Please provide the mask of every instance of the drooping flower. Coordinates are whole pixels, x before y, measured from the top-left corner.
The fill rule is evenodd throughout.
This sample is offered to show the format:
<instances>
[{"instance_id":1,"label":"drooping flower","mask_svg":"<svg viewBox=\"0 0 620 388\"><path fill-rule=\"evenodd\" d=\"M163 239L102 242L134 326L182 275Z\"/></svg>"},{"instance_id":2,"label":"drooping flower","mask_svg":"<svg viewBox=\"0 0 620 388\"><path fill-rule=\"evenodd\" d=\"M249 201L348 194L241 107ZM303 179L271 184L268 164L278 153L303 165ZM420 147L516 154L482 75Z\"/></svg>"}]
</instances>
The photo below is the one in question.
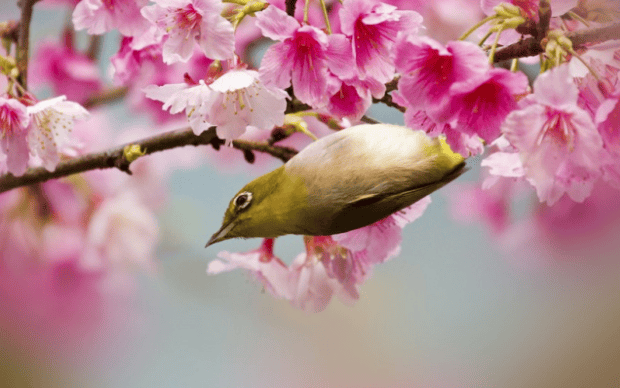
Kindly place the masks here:
<instances>
[{"instance_id":1,"label":"drooping flower","mask_svg":"<svg viewBox=\"0 0 620 388\"><path fill-rule=\"evenodd\" d=\"M6 157L5 161L7 170L14 175L18 176L23 174L28 167L29 153L27 138L30 119L26 106L17 100L12 98L0 97L0 153Z\"/></svg>"},{"instance_id":2,"label":"drooping flower","mask_svg":"<svg viewBox=\"0 0 620 388\"><path fill-rule=\"evenodd\" d=\"M212 275L230 271L237 268L245 269L275 298L291 299L292 295L292 291L290 287L288 267L278 258L274 255L273 248L274 239L265 239L259 248L245 253L232 253L224 251L218 253L219 260L217 259L210 262L208 266L207 273Z\"/></svg>"},{"instance_id":3,"label":"drooping flower","mask_svg":"<svg viewBox=\"0 0 620 388\"><path fill-rule=\"evenodd\" d=\"M66 96L61 96L39 102L34 105L27 108L27 111L31 118L28 130L28 143L31 151L40 158L43 167L50 171L54 170L60 159L60 155L66 148L72 148L76 146L70 135L75 121L81 119L88 117L88 113L80 104L70 101L66 101Z\"/></svg>"},{"instance_id":4,"label":"drooping flower","mask_svg":"<svg viewBox=\"0 0 620 388\"><path fill-rule=\"evenodd\" d=\"M140 8L147 4L149 0L81 0L74 9L72 17L74 25L76 30L86 29L89 34L103 34L114 29L118 29L120 33L126 36L135 36L141 34L144 30L148 28L148 22L144 19L140 13Z\"/></svg>"},{"instance_id":5,"label":"drooping flower","mask_svg":"<svg viewBox=\"0 0 620 388\"><path fill-rule=\"evenodd\" d=\"M339 118L346 118L353 122L357 122L366 112L372 103L372 97L381 98L385 93L385 85L370 78L363 80L356 78L342 81L333 77L331 81L336 85L340 85L336 92L331 95L326 109L329 115Z\"/></svg>"},{"instance_id":6,"label":"drooping flower","mask_svg":"<svg viewBox=\"0 0 620 388\"><path fill-rule=\"evenodd\" d=\"M234 53L234 31L231 23L221 16L223 5L220 1L214 0L156 0L154 5L142 7L142 15L156 25L165 39L163 46L163 58L165 63L169 64L180 61L187 62L193 53L196 42L207 57L213 59L225 59L232 58Z\"/></svg>"},{"instance_id":7,"label":"drooping flower","mask_svg":"<svg viewBox=\"0 0 620 388\"><path fill-rule=\"evenodd\" d=\"M594 183L601 175L601 168L608 160L608 155L604 152L602 139L596 128L591 116L577 105L579 90L569 75L568 66L563 65L539 75L534 84L534 93L520 102L520 109L510 112L503 126L502 130L509 142L518 150L527 180L535 186L540 200L551 205L558 201L565 192L575 201L580 202L590 195Z\"/></svg>"},{"instance_id":8,"label":"drooping flower","mask_svg":"<svg viewBox=\"0 0 620 388\"><path fill-rule=\"evenodd\" d=\"M394 63L391 57L390 53L399 33L414 34L421 28L422 16L414 11L402 11L391 5L370 0L352 0L344 2L339 14L341 25L341 29L344 34L351 37L353 54L358 71L358 75L361 79L372 78L381 83L385 83L392 79L394 74Z\"/></svg>"},{"instance_id":9,"label":"drooping flower","mask_svg":"<svg viewBox=\"0 0 620 388\"><path fill-rule=\"evenodd\" d=\"M306 251L298 255L290 266L290 287L292 291L290 301L293 306L309 312L319 312L325 309L334 295L339 296L342 301L350 304L359 298L359 293L353 277L350 276L353 263L351 252L340 246L329 236L323 237L310 237L306 239Z\"/></svg>"},{"instance_id":10,"label":"drooping flower","mask_svg":"<svg viewBox=\"0 0 620 388\"><path fill-rule=\"evenodd\" d=\"M244 133L247 127L269 130L275 126L283 123L286 104L285 99L287 95L284 91L260 82L257 71L240 69L228 71L208 85L202 79L197 86L189 86L185 84L173 84L161 86L150 86L144 89L148 98L165 102L163 109L175 113L185 110L191 127L197 135L212 126L217 126L217 133L220 138L230 140L238 137Z\"/></svg>"},{"instance_id":11,"label":"drooping flower","mask_svg":"<svg viewBox=\"0 0 620 388\"><path fill-rule=\"evenodd\" d=\"M292 84L296 96L301 101L315 107L320 107L325 105L330 94L328 90L330 77L336 76L346 78L356 73L351 60L351 49L348 39L339 33L328 36L318 28L306 25L302 26L297 20L289 16L283 11L275 7L269 7L257 15L257 25L265 36L280 42L270 46L263 58L259 69L262 80L267 84L272 84L283 90Z\"/></svg>"}]
</instances>

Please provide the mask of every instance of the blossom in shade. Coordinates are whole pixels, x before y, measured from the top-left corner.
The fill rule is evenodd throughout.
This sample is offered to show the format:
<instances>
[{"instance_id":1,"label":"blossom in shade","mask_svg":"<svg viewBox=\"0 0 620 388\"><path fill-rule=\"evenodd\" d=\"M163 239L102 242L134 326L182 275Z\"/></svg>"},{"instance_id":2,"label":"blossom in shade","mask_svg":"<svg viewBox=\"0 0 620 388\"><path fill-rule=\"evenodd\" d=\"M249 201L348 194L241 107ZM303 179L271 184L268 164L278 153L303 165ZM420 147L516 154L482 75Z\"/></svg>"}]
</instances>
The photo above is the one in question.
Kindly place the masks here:
<instances>
[{"instance_id":1,"label":"blossom in shade","mask_svg":"<svg viewBox=\"0 0 620 388\"><path fill-rule=\"evenodd\" d=\"M329 96L330 77L353 77L355 71L351 57L351 47L348 39L339 33L328 36L318 28L306 25L302 26L298 21L276 7L271 6L256 15L257 25L265 36L279 42L271 46L266 52L261 62L260 71L261 79L268 85L274 85L283 90L292 84L296 97L302 101L314 107L320 107L325 105Z\"/></svg>"},{"instance_id":2,"label":"blossom in shade","mask_svg":"<svg viewBox=\"0 0 620 388\"><path fill-rule=\"evenodd\" d=\"M150 45L140 49L132 48L133 38L124 37L121 42L121 45L118 52L110 58L113 71L113 78L115 82L120 85L125 85L133 82L139 74L146 62L154 62L161 59L161 55L162 49L161 45Z\"/></svg>"},{"instance_id":3,"label":"blossom in shade","mask_svg":"<svg viewBox=\"0 0 620 388\"><path fill-rule=\"evenodd\" d=\"M99 70L95 61L66 44L61 44L54 42L44 42L37 48L31 67L33 83L38 85L44 83L49 83L52 87L55 95L65 95L69 100L81 103L102 89L102 82Z\"/></svg>"},{"instance_id":4,"label":"blossom in shade","mask_svg":"<svg viewBox=\"0 0 620 388\"><path fill-rule=\"evenodd\" d=\"M208 266L207 273L212 275L230 271L237 268L247 270L273 297L278 298L291 299L292 291L290 287L288 267L279 258L275 256L273 251L274 239L265 239L259 248L245 253L232 253L224 251L218 253L218 259L211 261Z\"/></svg>"},{"instance_id":5,"label":"blossom in shade","mask_svg":"<svg viewBox=\"0 0 620 388\"><path fill-rule=\"evenodd\" d=\"M415 110L424 110L431 119L436 122L445 122L450 116L451 86L456 82L461 82L489 71L488 61L484 52L475 44L461 41L449 42L445 47L439 43L427 37L416 37L407 35L399 39L394 48L395 63L396 69L401 75L398 85L398 92L406 102L406 106Z\"/></svg>"},{"instance_id":6,"label":"blossom in shade","mask_svg":"<svg viewBox=\"0 0 620 388\"><path fill-rule=\"evenodd\" d=\"M368 226L340 234L332 236L335 241L352 252L363 252L365 257L365 262L361 263L360 267L364 273L369 271L370 265L384 262L400 253L400 245L402 241L402 228L422 216L427 207L432 202L429 196L423 198L414 204L387 217ZM367 277L360 272L358 281Z\"/></svg>"},{"instance_id":7,"label":"blossom in shade","mask_svg":"<svg viewBox=\"0 0 620 388\"><path fill-rule=\"evenodd\" d=\"M390 52L399 33L414 34L421 28L422 16L414 11L399 11L395 6L370 0L351 0L344 3L339 12L342 32L347 36L351 37L353 54L360 78L372 78L381 83L385 83L392 79L394 74L394 64L391 58Z\"/></svg>"},{"instance_id":8,"label":"blossom in shade","mask_svg":"<svg viewBox=\"0 0 620 388\"><path fill-rule=\"evenodd\" d=\"M212 126L217 126L217 133L220 138L230 140L237 138L245 132L248 127L269 130L275 126L283 123L286 104L285 99L287 95L284 91L261 82L256 71L240 69L235 69L225 73L208 85L202 79L196 86L190 86L186 84L172 84L161 86L150 86L144 89L147 97L164 102L163 110L169 109L172 114L185 110L191 127L197 135Z\"/></svg>"},{"instance_id":9,"label":"blossom in shade","mask_svg":"<svg viewBox=\"0 0 620 388\"><path fill-rule=\"evenodd\" d=\"M330 115L340 118L346 118L356 123L366 112L372 103L372 97L381 98L385 92L385 85L372 79L360 80L354 78L350 80L342 81L333 77L331 81L336 85L340 85L336 92L332 94L326 108Z\"/></svg>"},{"instance_id":10,"label":"blossom in shade","mask_svg":"<svg viewBox=\"0 0 620 388\"><path fill-rule=\"evenodd\" d=\"M540 74L534 84L534 92L520 102L519 109L509 114L502 128L506 138L518 152L522 161L525 176L530 183L535 186L539 199L552 205L565 193L574 201L581 202L590 195L594 183L601 175L601 167L608 162L608 155L603 148L603 140L598 132L591 116L577 105L579 90L569 75L567 64Z\"/></svg>"},{"instance_id":11,"label":"blossom in shade","mask_svg":"<svg viewBox=\"0 0 620 388\"><path fill-rule=\"evenodd\" d=\"M148 26L148 22L144 19L140 13L140 8L147 4L149 0L81 0L74 9L72 19L76 30L86 29L89 34L102 34L117 28L120 33L126 36L133 36L141 34Z\"/></svg>"},{"instance_id":12,"label":"blossom in shade","mask_svg":"<svg viewBox=\"0 0 620 388\"><path fill-rule=\"evenodd\" d=\"M50 171L54 170L60 159L60 154L65 149L72 149L75 145L71 138L71 132L75 121L81 119L88 117L88 113L80 104L70 101L66 101L66 96L61 96L39 102L32 106L27 107L27 111L31 118L28 130L28 142L31 152L40 158L43 167Z\"/></svg>"},{"instance_id":13,"label":"blossom in shade","mask_svg":"<svg viewBox=\"0 0 620 388\"><path fill-rule=\"evenodd\" d=\"M0 151L5 157L6 170L16 176L21 175L25 172L28 166L29 152L27 138L30 119L26 106L17 100L12 98L0 97Z\"/></svg>"},{"instance_id":14,"label":"blossom in shade","mask_svg":"<svg viewBox=\"0 0 620 388\"><path fill-rule=\"evenodd\" d=\"M500 126L508 114L517 107L515 96L527 93L528 81L526 75L520 72L516 73L500 68L494 68L484 73L463 81L455 82L450 88L451 102L450 111L456 121L455 129L471 136L476 135L488 142L495 140L500 134Z\"/></svg>"},{"instance_id":15,"label":"blossom in shade","mask_svg":"<svg viewBox=\"0 0 620 388\"><path fill-rule=\"evenodd\" d=\"M163 46L163 58L165 63L169 64L180 61L187 62L192 55L196 42L208 58L215 59L225 59L232 58L234 53L234 31L231 23L221 16L223 5L219 0L156 0L154 5L147 6L142 8L142 15L156 25L165 40Z\"/></svg>"}]
</instances>

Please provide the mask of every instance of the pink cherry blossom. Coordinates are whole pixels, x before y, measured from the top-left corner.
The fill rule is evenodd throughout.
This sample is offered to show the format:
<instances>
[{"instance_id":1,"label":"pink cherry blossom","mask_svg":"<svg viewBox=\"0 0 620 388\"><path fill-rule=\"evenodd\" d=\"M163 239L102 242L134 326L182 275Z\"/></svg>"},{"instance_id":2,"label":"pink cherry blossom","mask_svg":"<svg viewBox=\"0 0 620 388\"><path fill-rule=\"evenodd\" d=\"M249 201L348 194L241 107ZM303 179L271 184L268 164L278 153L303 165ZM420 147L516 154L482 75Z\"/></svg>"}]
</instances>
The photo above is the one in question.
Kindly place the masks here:
<instances>
[{"instance_id":1,"label":"pink cherry blossom","mask_svg":"<svg viewBox=\"0 0 620 388\"><path fill-rule=\"evenodd\" d=\"M620 156L620 85L619 87L617 96L606 99L599 107L596 113L595 120L598 126L598 130L602 137L606 149L616 155Z\"/></svg>"},{"instance_id":2,"label":"pink cherry blossom","mask_svg":"<svg viewBox=\"0 0 620 388\"><path fill-rule=\"evenodd\" d=\"M329 102L326 108L327 112L332 115L339 118L346 118L356 123L366 112L372 103L372 97L371 90L361 83L365 81L358 82L352 81L352 84L333 79L334 82L340 84L339 89L330 97ZM379 84L382 88L381 96L384 92L386 87L382 84Z\"/></svg>"},{"instance_id":3,"label":"pink cherry blossom","mask_svg":"<svg viewBox=\"0 0 620 388\"><path fill-rule=\"evenodd\" d=\"M65 95L39 102L34 105L27 108L27 111L31 118L30 124L28 128L28 143L31 151L40 158L43 166L50 171L54 170L60 159L60 154L67 148L71 149L75 144L71 138L71 131L76 120L83 119L88 116L88 112L80 105L71 101L66 101Z\"/></svg>"},{"instance_id":4,"label":"pink cherry blossom","mask_svg":"<svg viewBox=\"0 0 620 388\"><path fill-rule=\"evenodd\" d=\"M325 264L322 260L325 252L322 247L320 251L304 252L297 256L290 267L290 279L292 291L291 303L293 306L308 312L319 312L325 309L334 295L340 296L343 302L351 302L359 298L359 294L354 284L351 283L351 278L347 278L346 289L341 281L334 276L329 274ZM345 264L348 263L348 258L335 255L332 261Z\"/></svg>"},{"instance_id":5,"label":"pink cherry blossom","mask_svg":"<svg viewBox=\"0 0 620 388\"><path fill-rule=\"evenodd\" d=\"M445 47L437 42L427 37L415 37L407 35L400 38L394 48L396 69L402 75L398 84L398 91L407 103L407 107L416 110L424 110L431 119L436 122L445 122L450 117L451 87L455 82L461 82L489 71L488 61L485 54L478 46L468 42L449 42Z\"/></svg>"},{"instance_id":6,"label":"pink cherry blossom","mask_svg":"<svg viewBox=\"0 0 620 388\"><path fill-rule=\"evenodd\" d=\"M145 269L151 269L154 251L159 238L159 229L158 222L153 212L140 201L138 194L129 190L125 190L115 196L104 200L91 216L88 226L84 251L80 264L86 268L119 267L141 267Z\"/></svg>"},{"instance_id":7,"label":"pink cherry blossom","mask_svg":"<svg viewBox=\"0 0 620 388\"><path fill-rule=\"evenodd\" d=\"M161 45L150 45L138 50L132 48L133 38L122 38L120 49L110 60L113 70L113 76L114 80L117 84L124 85L128 84L135 80L144 65L148 62L154 62L161 57L162 48Z\"/></svg>"},{"instance_id":8,"label":"pink cherry blossom","mask_svg":"<svg viewBox=\"0 0 620 388\"><path fill-rule=\"evenodd\" d=\"M37 48L32 63L32 79L36 85L47 83L51 84L55 95L65 95L69 100L82 103L102 89L102 81L100 72L95 61L66 44L60 44L48 41L43 43Z\"/></svg>"},{"instance_id":9,"label":"pink cherry blossom","mask_svg":"<svg viewBox=\"0 0 620 388\"><path fill-rule=\"evenodd\" d=\"M423 130L432 137L445 136L446 141L452 150L466 157L473 155L481 154L484 150L484 145L481 139L476 135L470 135L460 132L453 128L451 123L440 124L434 121L427 115L425 111L408 108L404 114L404 124L410 128ZM407 101L396 91L392 92L393 101L401 105L407 105Z\"/></svg>"},{"instance_id":10,"label":"pink cherry blossom","mask_svg":"<svg viewBox=\"0 0 620 388\"><path fill-rule=\"evenodd\" d=\"M355 253L364 252L364 262L360 262L358 267L364 272L357 274L356 283L366 279L372 265L384 262L400 253L400 246L402 239L402 231L403 227L421 217L432 200L427 196L410 206L389 216L384 219L365 227L341 234L332 236L332 238L342 246Z\"/></svg>"},{"instance_id":11,"label":"pink cherry blossom","mask_svg":"<svg viewBox=\"0 0 620 388\"><path fill-rule=\"evenodd\" d=\"M285 99L287 95L284 91L262 83L256 71L239 69L228 71L208 85L202 79L197 86L189 86L185 84L173 84L161 86L150 86L144 89L148 98L165 102L163 109L175 113L186 110L191 127L197 135L212 126L217 126L218 137L229 141L240 136L250 127L267 130L283 123L286 104Z\"/></svg>"},{"instance_id":12,"label":"pink cherry blossom","mask_svg":"<svg viewBox=\"0 0 620 388\"><path fill-rule=\"evenodd\" d=\"M421 15L414 11L401 11L391 5L371 0L351 0L344 3L339 12L342 33L352 38L353 54L360 78L363 79L367 77L372 78L381 83L386 83L394 77L394 64L391 58L390 53L399 32L410 34L416 34L421 27L422 19Z\"/></svg>"},{"instance_id":13,"label":"pink cherry blossom","mask_svg":"<svg viewBox=\"0 0 620 388\"><path fill-rule=\"evenodd\" d=\"M81 0L75 8L72 17L74 25L76 30L86 29L89 34L102 34L117 28L120 33L126 36L135 36L141 34L144 30L148 28L148 22L144 19L140 13L140 8L147 4L149 0Z\"/></svg>"},{"instance_id":14,"label":"pink cherry blossom","mask_svg":"<svg viewBox=\"0 0 620 388\"><path fill-rule=\"evenodd\" d=\"M612 185L620 189L620 97L620 86L614 96L607 99L600 104L595 116L595 121L598 131L602 137L604 146L610 156L609 162L603 168L604 178Z\"/></svg>"},{"instance_id":15,"label":"pink cherry blossom","mask_svg":"<svg viewBox=\"0 0 620 388\"><path fill-rule=\"evenodd\" d=\"M290 287L288 268L279 258L275 256L273 251L274 239L265 239L259 248L245 253L232 253L224 251L218 253L219 260L217 259L210 262L208 266L207 273L212 275L230 271L237 268L245 269L275 298L292 299L292 291Z\"/></svg>"},{"instance_id":16,"label":"pink cherry blossom","mask_svg":"<svg viewBox=\"0 0 620 388\"><path fill-rule=\"evenodd\" d=\"M601 176L601 167L608 160L603 148L603 141L595 126L591 116L577 105L578 91L577 87L568 73L568 66L564 65L541 74L534 83L534 93L520 103L520 109L514 111L509 114L502 128L503 134L518 151L523 162L524 173L530 183L536 187L539 199L551 205L558 201L563 194L567 193L574 201L581 202L590 195L594 182Z\"/></svg>"},{"instance_id":17,"label":"pink cherry blossom","mask_svg":"<svg viewBox=\"0 0 620 388\"><path fill-rule=\"evenodd\" d=\"M262 60L260 70L261 79L268 85L272 84L283 89L288 87L292 84L296 97L302 101L314 107L320 107L325 105L329 96L328 89L330 85L329 79L334 76L351 77L354 73L351 58L351 50L347 38L339 34L335 34L328 36L318 28L306 25L302 26L299 22L276 7L269 7L257 15L257 25L265 36L280 42L269 47Z\"/></svg>"},{"instance_id":18,"label":"pink cherry blossom","mask_svg":"<svg viewBox=\"0 0 620 388\"><path fill-rule=\"evenodd\" d=\"M27 112L27 107L17 100L12 98L0 97L0 153L6 157L5 162L7 171L17 176L22 175L28 167L29 153L27 138L28 134L28 127L30 123L30 116Z\"/></svg>"},{"instance_id":19,"label":"pink cherry blossom","mask_svg":"<svg viewBox=\"0 0 620 388\"><path fill-rule=\"evenodd\" d=\"M220 15L223 9L223 4L216 0L156 0L154 5L142 7L142 15L157 26L160 31L165 37L163 48L163 58L165 63L169 64L180 61L187 62L192 55L196 42L208 58L215 59L225 59L232 58L234 53L234 34L232 24Z\"/></svg>"},{"instance_id":20,"label":"pink cherry blossom","mask_svg":"<svg viewBox=\"0 0 620 388\"><path fill-rule=\"evenodd\" d=\"M456 121L455 129L469 135L476 135L488 142L495 140L500 135L500 126L508 114L517 107L515 96L526 93L528 85L527 77L521 72L515 73L499 68L493 68L485 73L462 81L456 82L450 87L451 103L450 110Z\"/></svg>"}]
</instances>

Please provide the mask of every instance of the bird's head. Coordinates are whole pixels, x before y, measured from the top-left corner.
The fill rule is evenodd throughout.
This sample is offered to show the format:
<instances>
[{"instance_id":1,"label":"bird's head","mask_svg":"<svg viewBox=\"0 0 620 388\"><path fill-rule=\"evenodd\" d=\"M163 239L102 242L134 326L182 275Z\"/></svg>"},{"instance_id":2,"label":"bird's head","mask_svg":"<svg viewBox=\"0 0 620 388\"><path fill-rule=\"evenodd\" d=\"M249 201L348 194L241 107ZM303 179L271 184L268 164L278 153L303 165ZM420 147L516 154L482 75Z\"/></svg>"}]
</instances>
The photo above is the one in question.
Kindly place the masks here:
<instances>
[{"instance_id":1,"label":"bird's head","mask_svg":"<svg viewBox=\"0 0 620 388\"><path fill-rule=\"evenodd\" d=\"M242 188L231 200L225 213L221 228L211 237L206 246L232 238L275 237L287 234L293 234L297 233L295 226L303 211L307 209L307 191L301 179L297 177L291 177L286 174L284 165L273 171L255 179Z\"/></svg>"}]
</instances>

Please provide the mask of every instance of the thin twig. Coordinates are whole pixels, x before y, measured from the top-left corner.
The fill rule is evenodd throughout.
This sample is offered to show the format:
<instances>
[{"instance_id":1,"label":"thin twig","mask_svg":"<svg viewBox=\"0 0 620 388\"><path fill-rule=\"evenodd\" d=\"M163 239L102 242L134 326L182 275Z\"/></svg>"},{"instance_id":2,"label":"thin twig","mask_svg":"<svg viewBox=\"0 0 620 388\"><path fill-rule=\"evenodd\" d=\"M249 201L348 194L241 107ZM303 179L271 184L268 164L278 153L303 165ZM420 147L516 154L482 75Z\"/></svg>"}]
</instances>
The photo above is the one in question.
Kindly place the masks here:
<instances>
[{"instance_id":1,"label":"thin twig","mask_svg":"<svg viewBox=\"0 0 620 388\"><path fill-rule=\"evenodd\" d=\"M97 94L91 96L84 102L83 106L88 109L97 106L111 103L120 100L126 96L128 92L129 88L127 87L117 87L104 90Z\"/></svg>"},{"instance_id":2,"label":"thin twig","mask_svg":"<svg viewBox=\"0 0 620 388\"><path fill-rule=\"evenodd\" d=\"M146 155L161 151L191 145L196 146L209 144L218 149L224 142L216 136L215 127L212 127L197 137L190 128L181 129L160 134L138 141L125 144L106 151L85 155L60 162L54 171L50 172L41 167L28 169L24 175L18 177L8 174L0 176L0 193L16 188L91 170L100 169L115 168L131 174L129 167L131 163L125 157L123 151L126 145L139 145ZM270 145L265 142L256 142L240 140L233 140L232 147L244 151L244 155L248 158L245 154L254 151L267 153L285 162L297 153L296 149L280 146Z\"/></svg>"},{"instance_id":3,"label":"thin twig","mask_svg":"<svg viewBox=\"0 0 620 388\"><path fill-rule=\"evenodd\" d=\"M285 0L285 4L286 12L289 16L294 17L296 5L297 0Z\"/></svg>"},{"instance_id":4,"label":"thin twig","mask_svg":"<svg viewBox=\"0 0 620 388\"><path fill-rule=\"evenodd\" d=\"M18 81L24 89L27 89L27 76L28 66L29 48L30 26L32 16L33 6L39 0L20 0L21 13L21 17L19 25L17 46L16 53L16 64L19 72Z\"/></svg>"},{"instance_id":5,"label":"thin twig","mask_svg":"<svg viewBox=\"0 0 620 388\"><path fill-rule=\"evenodd\" d=\"M587 44L592 44L614 39L620 39L620 23L615 23L601 27L567 33L566 37L571 40L574 49L578 48ZM542 53L544 49L539 40L533 37L530 37L500 49L495 54L494 62L499 62L512 59L533 56Z\"/></svg>"},{"instance_id":6,"label":"thin twig","mask_svg":"<svg viewBox=\"0 0 620 388\"><path fill-rule=\"evenodd\" d=\"M387 106L394 108L404 113L406 109L403 107L399 105L394 102L391 95L387 93L380 99L373 98L373 103L382 103Z\"/></svg>"}]
</instances>

